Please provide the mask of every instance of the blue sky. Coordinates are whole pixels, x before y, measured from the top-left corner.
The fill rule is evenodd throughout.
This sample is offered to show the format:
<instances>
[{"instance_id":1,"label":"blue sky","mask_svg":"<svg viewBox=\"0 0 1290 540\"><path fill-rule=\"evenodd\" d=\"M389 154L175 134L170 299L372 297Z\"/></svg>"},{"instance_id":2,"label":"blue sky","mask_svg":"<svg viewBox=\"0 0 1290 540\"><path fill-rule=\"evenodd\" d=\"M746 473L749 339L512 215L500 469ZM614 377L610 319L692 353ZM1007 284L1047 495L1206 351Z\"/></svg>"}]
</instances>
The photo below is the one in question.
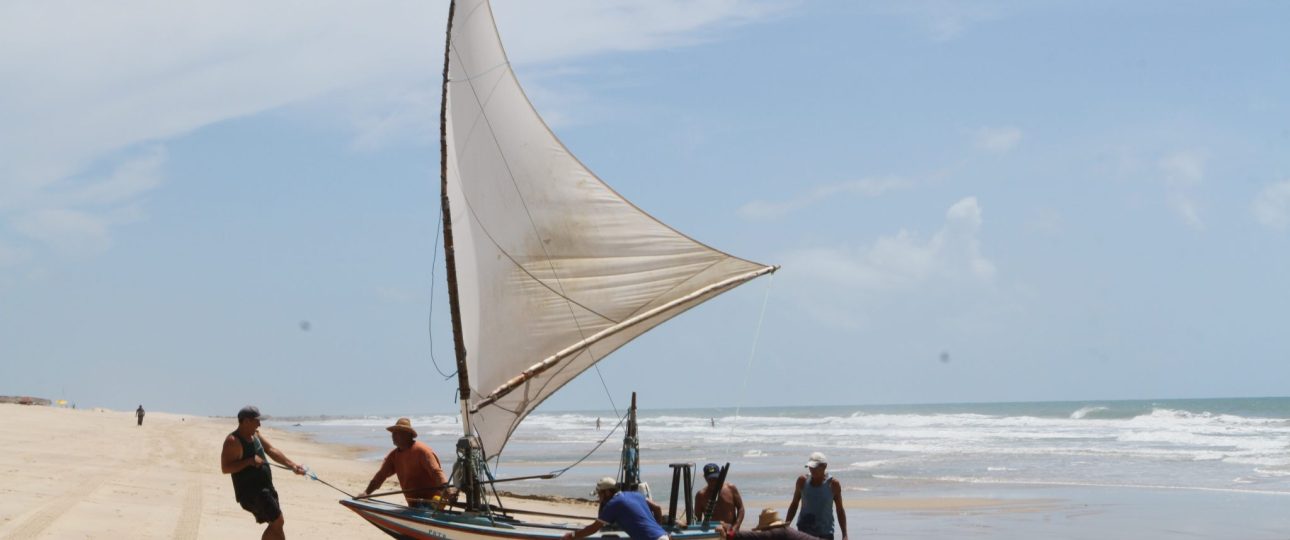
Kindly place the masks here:
<instances>
[{"instance_id":1,"label":"blue sky","mask_svg":"<svg viewBox=\"0 0 1290 540\"><path fill-rule=\"evenodd\" d=\"M1269 2L868 2L568 0L543 2L499 1L493 6L509 53L531 98L559 136L593 171L642 208L696 238L732 253L784 268L668 323L602 362L599 374L619 405L636 389L646 407L733 406L1287 395L1290 336L1283 328L1290 297L1290 55L1290 6ZM0 298L0 393L66 398L80 405L228 415L247 402L274 414L400 414L453 410L454 383L437 375L430 354L447 370L451 355L441 257L434 253L438 208L438 99L446 2L318 3L12 2L0 5ZM609 408L599 375L589 372L547 403L546 409Z\"/></svg>"}]
</instances>

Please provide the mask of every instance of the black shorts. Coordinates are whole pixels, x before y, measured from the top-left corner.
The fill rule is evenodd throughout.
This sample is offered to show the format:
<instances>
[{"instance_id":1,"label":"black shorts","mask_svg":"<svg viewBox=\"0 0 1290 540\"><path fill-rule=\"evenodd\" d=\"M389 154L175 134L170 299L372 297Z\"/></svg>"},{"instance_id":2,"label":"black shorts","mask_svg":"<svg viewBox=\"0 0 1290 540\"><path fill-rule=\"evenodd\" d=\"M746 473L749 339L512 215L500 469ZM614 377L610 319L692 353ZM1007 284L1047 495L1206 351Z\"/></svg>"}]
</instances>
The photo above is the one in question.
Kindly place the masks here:
<instances>
[{"instance_id":1,"label":"black shorts","mask_svg":"<svg viewBox=\"0 0 1290 540\"><path fill-rule=\"evenodd\" d=\"M247 499L240 501L241 506L247 511L251 513L255 516L257 523L268 523L277 520L282 514L278 499L278 495L275 489L270 486L261 490Z\"/></svg>"}]
</instances>

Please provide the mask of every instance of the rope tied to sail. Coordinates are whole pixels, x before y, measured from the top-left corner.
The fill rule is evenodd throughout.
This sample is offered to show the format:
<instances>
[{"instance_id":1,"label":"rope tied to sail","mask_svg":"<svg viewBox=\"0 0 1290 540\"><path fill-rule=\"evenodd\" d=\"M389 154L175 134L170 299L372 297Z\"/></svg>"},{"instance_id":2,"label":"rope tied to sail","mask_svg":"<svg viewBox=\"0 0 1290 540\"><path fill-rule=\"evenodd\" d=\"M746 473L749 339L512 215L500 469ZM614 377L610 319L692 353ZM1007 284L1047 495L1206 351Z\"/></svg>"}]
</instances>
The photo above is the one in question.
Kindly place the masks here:
<instances>
[{"instance_id":1,"label":"rope tied to sail","mask_svg":"<svg viewBox=\"0 0 1290 540\"><path fill-rule=\"evenodd\" d=\"M774 278L773 271L768 278L761 309L752 341L752 345L747 363L743 380L736 404L734 418L731 424L730 433L733 435L738 423L740 410L742 401L746 393L748 382L755 357L770 294Z\"/></svg>"},{"instance_id":2,"label":"rope tied to sail","mask_svg":"<svg viewBox=\"0 0 1290 540\"><path fill-rule=\"evenodd\" d=\"M439 211L439 216L436 220L436 230L434 236L434 248L432 249L431 282L428 317L427 324L427 333L429 340L429 345L430 357L434 366L436 371L446 380L453 378L457 375L456 369L451 373L446 373L438 366L434 351L433 315L434 311L434 299L437 280L435 279L439 249L439 242L442 229L442 207ZM454 393L454 402L457 396Z\"/></svg>"}]
</instances>

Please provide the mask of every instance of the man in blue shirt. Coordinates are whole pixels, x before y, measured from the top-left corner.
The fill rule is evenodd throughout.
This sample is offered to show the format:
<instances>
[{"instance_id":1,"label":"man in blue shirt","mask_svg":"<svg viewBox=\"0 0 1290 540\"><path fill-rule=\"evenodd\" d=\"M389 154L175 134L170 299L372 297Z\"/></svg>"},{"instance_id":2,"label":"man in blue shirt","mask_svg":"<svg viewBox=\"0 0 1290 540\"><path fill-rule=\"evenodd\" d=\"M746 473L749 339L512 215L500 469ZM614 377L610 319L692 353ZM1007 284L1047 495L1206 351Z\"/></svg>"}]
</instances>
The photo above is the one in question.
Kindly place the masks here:
<instances>
[{"instance_id":1,"label":"man in blue shirt","mask_svg":"<svg viewBox=\"0 0 1290 540\"><path fill-rule=\"evenodd\" d=\"M596 484L596 493L601 505L597 520L582 529L564 535L564 540L575 540L587 537L597 532L606 525L613 525L627 533L632 540L669 540L668 533L657 523L662 517L661 507L636 492L619 492L615 478L605 477Z\"/></svg>"}]
</instances>

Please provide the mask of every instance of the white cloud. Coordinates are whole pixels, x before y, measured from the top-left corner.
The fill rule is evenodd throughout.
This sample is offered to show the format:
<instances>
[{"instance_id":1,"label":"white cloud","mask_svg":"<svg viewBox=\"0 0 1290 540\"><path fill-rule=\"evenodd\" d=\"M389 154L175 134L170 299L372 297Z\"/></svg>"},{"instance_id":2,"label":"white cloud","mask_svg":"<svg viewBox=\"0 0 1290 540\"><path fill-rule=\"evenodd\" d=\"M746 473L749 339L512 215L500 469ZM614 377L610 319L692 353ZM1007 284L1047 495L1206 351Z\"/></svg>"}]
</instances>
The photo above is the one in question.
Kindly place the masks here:
<instances>
[{"instance_id":1,"label":"white cloud","mask_svg":"<svg viewBox=\"0 0 1290 540\"><path fill-rule=\"evenodd\" d=\"M929 238L907 229L880 237L865 245L808 248L791 252L776 258L784 262L786 285L803 310L823 323L855 329L900 326L916 321L918 325L958 325L965 320L974 320L977 314L992 313L1000 306L1011 303L996 296L996 265L982 253L980 237L983 222L981 207L975 197L966 197L947 208L943 224Z\"/></svg>"},{"instance_id":2,"label":"white cloud","mask_svg":"<svg viewBox=\"0 0 1290 540\"><path fill-rule=\"evenodd\" d=\"M791 199L782 201L753 201L741 206L739 214L749 219L774 219L801 210L823 200L829 199L837 195L854 195L870 198L876 197L893 190L909 188L913 183L908 180L896 177L885 177L881 178L869 178L817 186Z\"/></svg>"},{"instance_id":3,"label":"white cloud","mask_svg":"<svg viewBox=\"0 0 1290 540\"><path fill-rule=\"evenodd\" d=\"M1271 184L1265 187L1256 197L1252 205L1252 211L1257 221L1267 227L1279 230L1285 230L1290 224L1290 179L1280 182Z\"/></svg>"},{"instance_id":4,"label":"white cloud","mask_svg":"<svg viewBox=\"0 0 1290 540\"><path fill-rule=\"evenodd\" d=\"M979 235L982 224L981 209L975 197L966 197L948 208L942 228L925 241L916 233L905 230L879 238L866 248L821 248L802 250L788 254L785 265L814 280L851 289L874 291L908 290L931 280L990 282L996 274L995 265L981 253Z\"/></svg>"},{"instance_id":5,"label":"white cloud","mask_svg":"<svg viewBox=\"0 0 1290 540\"><path fill-rule=\"evenodd\" d=\"M47 199L68 196L70 180L96 165L120 161L120 152L148 144L157 144L212 124L326 97L349 100L334 109L352 113L358 134L353 145L362 151L426 135L419 123L437 115L438 82L442 61L445 2L393 1L373 6L339 0L269 3L238 0L211 3L146 0L106 3L53 0L0 3L0 70L5 80L0 92L0 223L23 223L33 238L63 238L77 229L86 246L107 246L107 224L82 209L52 207ZM596 0L569 0L558 2L499 1L495 7L513 62L552 63L612 51L675 47L715 37L714 31L776 13L792 3L784 0L634 0L609 4ZM82 204L125 204L157 185L126 171L121 178L82 192ZM379 113L352 103L379 107Z\"/></svg>"},{"instance_id":6,"label":"white cloud","mask_svg":"<svg viewBox=\"0 0 1290 540\"><path fill-rule=\"evenodd\" d=\"M1023 135L1022 130L1016 127L1008 126L1006 127L985 127L978 129L974 135L974 142L977 148L994 153L1006 153L1011 151L1021 142Z\"/></svg>"}]
</instances>

